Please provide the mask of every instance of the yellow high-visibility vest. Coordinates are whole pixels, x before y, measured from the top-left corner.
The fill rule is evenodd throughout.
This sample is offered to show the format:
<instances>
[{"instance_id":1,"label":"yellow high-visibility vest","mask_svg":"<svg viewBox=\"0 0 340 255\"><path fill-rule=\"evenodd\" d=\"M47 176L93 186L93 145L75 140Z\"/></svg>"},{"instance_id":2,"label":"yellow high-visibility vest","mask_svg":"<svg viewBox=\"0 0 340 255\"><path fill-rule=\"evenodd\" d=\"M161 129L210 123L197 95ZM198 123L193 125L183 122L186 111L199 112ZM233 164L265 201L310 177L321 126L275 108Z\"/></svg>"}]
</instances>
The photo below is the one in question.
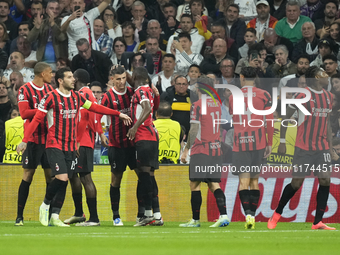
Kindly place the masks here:
<instances>
[{"instance_id":1,"label":"yellow high-visibility vest","mask_svg":"<svg viewBox=\"0 0 340 255\"><path fill-rule=\"evenodd\" d=\"M5 153L3 157L3 163L18 164L20 164L22 160L22 155L20 155L16 152L17 146L21 143L24 136L24 120L19 116L17 117L9 120L5 122L6 141L5 145L6 149Z\"/></svg>"},{"instance_id":2,"label":"yellow high-visibility vest","mask_svg":"<svg viewBox=\"0 0 340 255\"><path fill-rule=\"evenodd\" d=\"M164 157L171 160L172 160L176 165L180 155L180 143L181 127L179 123L170 119L158 119L153 122L155 126L158 131L159 137L159 161L161 161Z\"/></svg>"}]
</instances>

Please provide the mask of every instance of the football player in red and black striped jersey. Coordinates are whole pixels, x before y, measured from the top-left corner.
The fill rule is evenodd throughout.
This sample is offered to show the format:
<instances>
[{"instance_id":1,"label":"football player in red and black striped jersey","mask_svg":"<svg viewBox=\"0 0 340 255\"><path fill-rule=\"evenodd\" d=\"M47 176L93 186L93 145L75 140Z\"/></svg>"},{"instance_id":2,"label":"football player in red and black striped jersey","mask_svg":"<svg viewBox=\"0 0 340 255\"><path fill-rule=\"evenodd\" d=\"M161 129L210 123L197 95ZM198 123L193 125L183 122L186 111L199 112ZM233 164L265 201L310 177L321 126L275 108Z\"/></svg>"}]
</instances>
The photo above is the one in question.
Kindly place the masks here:
<instances>
[{"instance_id":1,"label":"football player in red and black striped jersey","mask_svg":"<svg viewBox=\"0 0 340 255\"><path fill-rule=\"evenodd\" d=\"M319 188L317 194L317 201L315 217L312 227L314 229L335 230L335 228L326 225L321 221L326 210L329 193L330 183L331 161L334 152L332 148L332 132L330 122L330 113L332 110L333 98L333 94L325 89L328 85L328 75L323 69L316 66L308 67L305 75L308 86L304 89L311 94L310 100L302 104L311 115L305 114L298 108L294 105L288 105L286 116L288 120L298 110L298 124L294 155L293 160L293 177L291 183L285 186L278 205L273 215L269 220L267 225L269 229L274 229L276 226L286 205L303 184L305 176L309 176L312 172L318 178L319 182ZM280 144L278 148L278 153L286 153L286 148L285 142L286 126L281 126ZM306 97L304 93L298 93L293 97L297 99Z\"/></svg>"},{"instance_id":2,"label":"football player in red and black striped jersey","mask_svg":"<svg viewBox=\"0 0 340 255\"><path fill-rule=\"evenodd\" d=\"M274 129L273 125L269 121L266 126L266 119L273 120L273 114L269 114L265 116L258 115L251 112L248 105L248 97L252 98L253 107L257 110L268 110L271 106L271 97L268 92L259 88L255 87L255 80L257 76L256 69L252 67L243 67L240 76L241 89L244 96L243 101L237 102L244 105L245 114L239 115L233 114L233 102L240 99L230 96L229 99L229 111L232 116L234 131L232 162L233 166L236 170L235 174L239 175L239 195L246 217L245 229L255 229L255 215L260 195L258 180L262 165L267 157L271 154L271 149L273 137Z\"/></svg>"},{"instance_id":3,"label":"football player in red and black striped jersey","mask_svg":"<svg viewBox=\"0 0 340 255\"><path fill-rule=\"evenodd\" d=\"M92 179L91 173L93 170L93 161L95 138L97 131L101 132L101 126L96 123L96 114L84 108L80 108L80 120L78 124L77 146L78 150L78 154L77 163L75 171L76 172L70 180L70 182L72 189L72 195L75 207L75 214L63 222L69 224L81 222L75 226L100 226L97 210L97 191ZM78 69L74 72L75 84L75 90L82 94L85 98L93 103L98 103L94 95L88 86L90 82L90 75L85 69ZM90 217L88 221L84 222L85 220L82 204L82 185L84 186L88 208L90 213Z\"/></svg>"},{"instance_id":4,"label":"football player in red and black striped jersey","mask_svg":"<svg viewBox=\"0 0 340 255\"><path fill-rule=\"evenodd\" d=\"M22 163L24 174L18 192L18 198L17 217L15 225L19 226L23 225L23 212L28 197L30 184L31 184L35 170L40 163L44 169L47 186L51 181L51 170L47 158L45 150L45 146L47 131L47 120L45 119L38 127L28 139L27 149L23 154L22 159ZM43 99L45 95L53 90L52 86L50 85L52 76L52 70L50 66L42 61L36 64L34 69L35 77L32 81L25 84L19 89L18 96L18 104L21 117L25 120L24 127L27 127L37 112L39 103Z\"/></svg>"}]
</instances>

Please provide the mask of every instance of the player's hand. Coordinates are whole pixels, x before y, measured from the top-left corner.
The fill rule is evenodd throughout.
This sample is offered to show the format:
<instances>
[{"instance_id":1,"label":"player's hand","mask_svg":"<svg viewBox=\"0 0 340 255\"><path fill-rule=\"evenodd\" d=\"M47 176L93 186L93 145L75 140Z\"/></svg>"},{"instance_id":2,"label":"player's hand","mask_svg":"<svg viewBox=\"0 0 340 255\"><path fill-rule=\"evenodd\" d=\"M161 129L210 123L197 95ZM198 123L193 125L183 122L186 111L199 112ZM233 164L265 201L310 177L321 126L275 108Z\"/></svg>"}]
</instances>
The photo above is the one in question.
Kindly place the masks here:
<instances>
[{"instance_id":1,"label":"player's hand","mask_svg":"<svg viewBox=\"0 0 340 255\"><path fill-rule=\"evenodd\" d=\"M106 137L104 133L103 132L100 136L101 140L101 144L105 147L109 147L109 141L107 137Z\"/></svg>"},{"instance_id":2,"label":"player's hand","mask_svg":"<svg viewBox=\"0 0 340 255\"><path fill-rule=\"evenodd\" d=\"M187 159L186 161L188 154L189 150L185 148L181 155L181 159L180 157L181 162L185 164L186 162L187 164Z\"/></svg>"},{"instance_id":3,"label":"player's hand","mask_svg":"<svg viewBox=\"0 0 340 255\"><path fill-rule=\"evenodd\" d=\"M286 152L286 144L284 143L280 143L278 147L278 153L281 154L285 154Z\"/></svg>"},{"instance_id":4,"label":"player's hand","mask_svg":"<svg viewBox=\"0 0 340 255\"><path fill-rule=\"evenodd\" d=\"M129 130L127 134L127 138L128 136L129 140L133 140L135 137L135 133L136 135L137 129L134 127L133 127L130 129Z\"/></svg>"},{"instance_id":5,"label":"player's hand","mask_svg":"<svg viewBox=\"0 0 340 255\"><path fill-rule=\"evenodd\" d=\"M122 122L127 126L129 126L132 122L131 118L127 115L122 113L120 113L119 116L120 119L124 121Z\"/></svg>"},{"instance_id":6,"label":"player's hand","mask_svg":"<svg viewBox=\"0 0 340 255\"><path fill-rule=\"evenodd\" d=\"M155 87L153 83L151 84L151 88L153 92L155 95L156 96L158 97L159 96L159 92L157 88Z\"/></svg>"},{"instance_id":7,"label":"player's hand","mask_svg":"<svg viewBox=\"0 0 340 255\"><path fill-rule=\"evenodd\" d=\"M268 158L272 151L272 146L266 146L264 156L264 158Z\"/></svg>"},{"instance_id":8,"label":"player's hand","mask_svg":"<svg viewBox=\"0 0 340 255\"><path fill-rule=\"evenodd\" d=\"M19 155L21 151L22 153L26 150L27 144L28 143L22 142L18 145L16 152L17 150L17 152Z\"/></svg>"}]
</instances>

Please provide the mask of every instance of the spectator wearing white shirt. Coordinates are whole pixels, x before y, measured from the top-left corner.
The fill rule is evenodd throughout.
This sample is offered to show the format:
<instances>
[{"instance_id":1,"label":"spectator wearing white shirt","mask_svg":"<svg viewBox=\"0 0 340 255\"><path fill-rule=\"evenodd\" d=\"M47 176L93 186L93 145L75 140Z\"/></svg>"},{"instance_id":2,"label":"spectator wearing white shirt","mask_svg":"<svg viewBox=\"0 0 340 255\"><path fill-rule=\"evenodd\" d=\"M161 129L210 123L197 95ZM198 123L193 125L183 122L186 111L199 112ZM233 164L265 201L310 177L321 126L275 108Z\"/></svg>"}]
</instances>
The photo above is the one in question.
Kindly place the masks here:
<instances>
[{"instance_id":1,"label":"spectator wearing white shirt","mask_svg":"<svg viewBox=\"0 0 340 255\"><path fill-rule=\"evenodd\" d=\"M190 34L183 32L185 33L180 33L178 36L178 41L176 40L173 41L172 54L176 55L176 66L175 70L178 72L187 73L189 68L192 64L200 65L203 59L202 55L198 53L193 53L191 50L192 43Z\"/></svg>"},{"instance_id":2,"label":"spectator wearing white shirt","mask_svg":"<svg viewBox=\"0 0 340 255\"><path fill-rule=\"evenodd\" d=\"M204 37L199 34L197 28L194 27L194 22L191 15L187 14L183 14L181 18L180 25L181 29L179 29L169 38L166 52L168 53L172 53L171 49L174 38L178 36L179 33L186 32L190 34L193 45L192 43L191 49L193 53L200 53L204 42L205 41Z\"/></svg>"},{"instance_id":3,"label":"spectator wearing white shirt","mask_svg":"<svg viewBox=\"0 0 340 255\"><path fill-rule=\"evenodd\" d=\"M174 55L172 54L166 54L163 56L162 65L163 71L157 74L157 75L153 77L152 82L157 88L160 94L166 91L166 90L171 84L172 75L174 74L176 63L176 59Z\"/></svg>"},{"instance_id":4,"label":"spectator wearing white shirt","mask_svg":"<svg viewBox=\"0 0 340 255\"><path fill-rule=\"evenodd\" d=\"M61 23L61 30L67 32L68 40L69 58L71 61L73 57L78 54L76 43L79 39L84 38L88 40L93 50L99 50L99 48L94 37L93 30L93 22L100 14L111 2L110 0L105 0L97 7L92 9L87 12L84 12L85 8L84 0L72 0L71 4L72 14L64 17Z\"/></svg>"},{"instance_id":5,"label":"spectator wearing white shirt","mask_svg":"<svg viewBox=\"0 0 340 255\"><path fill-rule=\"evenodd\" d=\"M10 56L10 62L7 69L4 72L4 77L7 77L5 78L10 79L10 76L13 71L17 71L21 73L22 74L24 83L26 83L32 81L34 78L34 72L32 68L29 68L25 67L25 59L22 53L18 51L14 51Z\"/></svg>"}]
</instances>

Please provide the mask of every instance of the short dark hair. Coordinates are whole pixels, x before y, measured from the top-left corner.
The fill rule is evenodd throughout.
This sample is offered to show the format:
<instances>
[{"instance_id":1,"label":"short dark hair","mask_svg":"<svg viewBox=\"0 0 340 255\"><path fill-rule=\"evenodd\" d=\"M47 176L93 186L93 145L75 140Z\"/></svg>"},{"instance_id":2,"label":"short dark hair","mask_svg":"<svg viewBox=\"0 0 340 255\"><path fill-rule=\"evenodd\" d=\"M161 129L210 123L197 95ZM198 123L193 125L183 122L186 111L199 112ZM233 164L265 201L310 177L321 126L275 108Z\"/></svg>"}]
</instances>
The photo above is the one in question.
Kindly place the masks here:
<instances>
[{"instance_id":1,"label":"short dark hair","mask_svg":"<svg viewBox=\"0 0 340 255\"><path fill-rule=\"evenodd\" d=\"M44 7L45 9L45 7L43 3L43 1L35 1L37 0L33 1L31 5L35 4L36 5L41 4L43 9Z\"/></svg>"},{"instance_id":2,"label":"short dark hair","mask_svg":"<svg viewBox=\"0 0 340 255\"><path fill-rule=\"evenodd\" d=\"M102 92L103 92L102 86L100 82L98 81L94 81L90 83L90 90L93 86L97 86L101 88Z\"/></svg>"},{"instance_id":3,"label":"short dark hair","mask_svg":"<svg viewBox=\"0 0 340 255\"><path fill-rule=\"evenodd\" d=\"M238 11L239 13L240 11L239 6L236 4L230 4L227 8L226 10L227 12L229 8L232 7L236 8Z\"/></svg>"},{"instance_id":4,"label":"short dark hair","mask_svg":"<svg viewBox=\"0 0 340 255\"><path fill-rule=\"evenodd\" d=\"M205 4L203 0L190 0L189 5L189 9L191 9L192 4L195 3L201 3L203 10L205 8Z\"/></svg>"},{"instance_id":5,"label":"short dark hair","mask_svg":"<svg viewBox=\"0 0 340 255\"><path fill-rule=\"evenodd\" d=\"M25 58L24 56L23 53L19 52L21 51L16 50L14 51L10 54L10 55L14 53L19 53L24 60Z\"/></svg>"},{"instance_id":6,"label":"short dark hair","mask_svg":"<svg viewBox=\"0 0 340 255\"><path fill-rule=\"evenodd\" d=\"M177 8L173 3L169 2L167 3L162 6L161 7L161 8L163 12L165 8L172 7L176 10Z\"/></svg>"},{"instance_id":7,"label":"short dark hair","mask_svg":"<svg viewBox=\"0 0 340 255\"><path fill-rule=\"evenodd\" d=\"M28 25L29 30L31 30L31 27L29 22L27 21L23 21L19 23L18 26L18 30L20 26L24 25Z\"/></svg>"},{"instance_id":8,"label":"short dark hair","mask_svg":"<svg viewBox=\"0 0 340 255\"><path fill-rule=\"evenodd\" d=\"M144 67L138 67L134 69L133 72L134 81L135 85L144 85L150 82L150 80L148 72Z\"/></svg>"},{"instance_id":9,"label":"short dark hair","mask_svg":"<svg viewBox=\"0 0 340 255\"><path fill-rule=\"evenodd\" d=\"M158 115L164 117L169 117L169 119L172 113L172 108L170 104L166 101L161 101L159 104L159 106L157 112Z\"/></svg>"},{"instance_id":10,"label":"short dark hair","mask_svg":"<svg viewBox=\"0 0 340 255\"><path fill-rule=\"evenodd\" d=\"M127 49L127 45L125 39L122 37L116 37L113 42L113 52L114 50L114 45L115 45L117 41L119 41L123 43L125 47L125 49Z\"/></svg>"},{"instance_id":11,"label":"short dark hair","mask_svg":"<svg viewBox=\"0 0 340 255\"><path fill-rule=\"evenodd\" d=\"M309 62L310 63L309 55L307 54L303 54L301 55L300 55L297 62L301 59L307 59Z\"/></svg>"},{"instance_id":12,"label":"short dark hair","mask_svg":"<svg viewBox=\"0 0 340 255\"><path fill-rule=\"evenodd\" d=\"M136 25L133 23L131 22L133 21L126 21L121 25L122 29L126 27L131 26L133 29L134 31L136 29Z\"/></svg>"},{"instance_id":13,"label":"short dark hair","mask_svg":"<svg viewBox=\"0 0 340 255\"><path fill-rule=\"evenodd\" d=\"M57 71L55 75L55 80L58 87L60 86L58 79L64 79L65 75L63 74L66 72L72 72L70 68L68 67L64 67L66 68L62 68Z\"/></svg>"},{"instance_id":14,"label":"short dark hair","mask_svg":"<svg viewBox=\"0 0 340 255\"><path fill-rule=\"evenodd\" d=\"M173 58L174 61L176 61L176 57L172 54L170 53L165 54L163 57L163 61L164 59L164 58L168 57Z\"/></svg>"},{"instance_id":15,"label":"short dark hair","mask_svg":"<svg viewBox=\"0 0 340 255\"><path fill-rule=\"evenodd\" d=\"M245 32L246 34L246 32L250 32L254 34L256 36L257 33L255 29L251 27L249 28L247 28Z\"/></svg>"},{"instance_id":16,"label":"short dark hair","mask_svg":"<svg viewBox=\"0 0 340 255\"><path fill-rule=\"evenodd\" d=\"M241 69L241 73L239 73L245 77L243 78L250 79L255 79L257 76L257 70L253 67L247 66L249 67L244 67Z\"/></svg>"},{"instance_id":17,"label":"short dark hair","mask_svg":"<svg viewBox=\"0 0 340 255\"><path fill-rule=\"evenodd\" d=\"M226 26L224 21L222 20L219 20L215 21L211 24L211 28L212 26L223 27L225 29Z\"/></svg>"},{"instance_id":18,"label":"short dark hair","mask_svg":"<svg viewBox=\"0 0 340 255\"><path fill-rule=\"evenodd\" d=\"M191 37L189 33L185 32L182 32L178 34L178 38L180 39L181 38L186 38L190 41L191 41Z\"/></svg>"},{"instance_id":19,"label":"short dark hair","mask_svg":"<svg viewBox=\"0 0 340 255\"><path fill-rule=\"evenodd\" d=\"M193 24L195 24L195 23L191 14L187 14L186 13L182 14L182 15L180 19L181 21L182 19L183 18L190 18Z\"/></svg>"},{"instance_id":20,"label":"short dark hair","mask_svg":"<svg viewBox=\"0 0 340 255\"><path fill-rule=\"evenodd\" d=\"M329 54L323 57L323 62L328 59L333 60L335 62L337 62L337 57L336 56L332 54Z\"/></svg>"},{"instance_id":21,"label":"short dark hair","mask_svg":"<svg viewBox=\"0 0 340 255\"><path fill-rule=\"evenodd\" d=\"M126 72L125 68L123 66L119 65L117 67L110 70L109 76L112 77L116 75L116 74L120 75Z\"/></svg>"},{"instance_id":22,"label":"short dark hair","mask_svg":"<svg viewBox=\"0 0 340 255\"><path fill-rule=\"evenodd\" d=\"M251 53L258 52L256 53L260 54L260 51L265 50L267 49L265 48L264 44L260 43L256 43L252 45L251 45L248 50L248 54L247 52L248 57L250 57Z\"/></svg>"},{"instance_id":23,"label":"short dark hair","mask_svg":"<svg viewBox=\"0 0 340 255\"><path fill-rule=\"evenodd\" d=\"M332 138L332 144L333 146L338 145L340 144L340 138L339 137L336 137Z\"/></svg>"},{"instance_id":24,"label":"short dark hair","mask_svg":"<svg viewBox=\"0 0 340 255\"><path fill-rule=\"evenodd\" d=\"M84 69L78 68L80 69L77 69L74 73L74 78L75 78L80 82L83 84L87 84L91 82L90 76L88 72Z\"/></svg>"},{"instance_id":25,"label":"short dark hair","mask_svg":"<svg viewBox=\"0 0 340 255\"><path fill-rule=\"evenodd\" d=\"M47 68L51 68L50 65L49 65L45 62L38 62L34 67L34 73L35 75L39 75L44 72Z\"/></svg>"},{"instance_id":26,"label":"short dark hair","mask_svg":"<svg viewBox=\"0 0 340 255\"><path fill-rule=\"evenodd\" d=\"M338 1L334 0L327 0L329 1L325 4L325 8L327 4L328 5L330 3L331 3L335 4L337 11L339 6L338 5Z\"/></svg>"},{"instance_id":27,"label":"short dark hair","mask_svg":"<svg viewBox=\"0 0 340 255\"><path fill-rule=\"evenodd\" d=\"M192 68L195 67L199 69L200 71L200 66L196 64L192 64L191 66L190 64L190 68L189 66L188 71Z\"/></svg>"}]
</instances>

